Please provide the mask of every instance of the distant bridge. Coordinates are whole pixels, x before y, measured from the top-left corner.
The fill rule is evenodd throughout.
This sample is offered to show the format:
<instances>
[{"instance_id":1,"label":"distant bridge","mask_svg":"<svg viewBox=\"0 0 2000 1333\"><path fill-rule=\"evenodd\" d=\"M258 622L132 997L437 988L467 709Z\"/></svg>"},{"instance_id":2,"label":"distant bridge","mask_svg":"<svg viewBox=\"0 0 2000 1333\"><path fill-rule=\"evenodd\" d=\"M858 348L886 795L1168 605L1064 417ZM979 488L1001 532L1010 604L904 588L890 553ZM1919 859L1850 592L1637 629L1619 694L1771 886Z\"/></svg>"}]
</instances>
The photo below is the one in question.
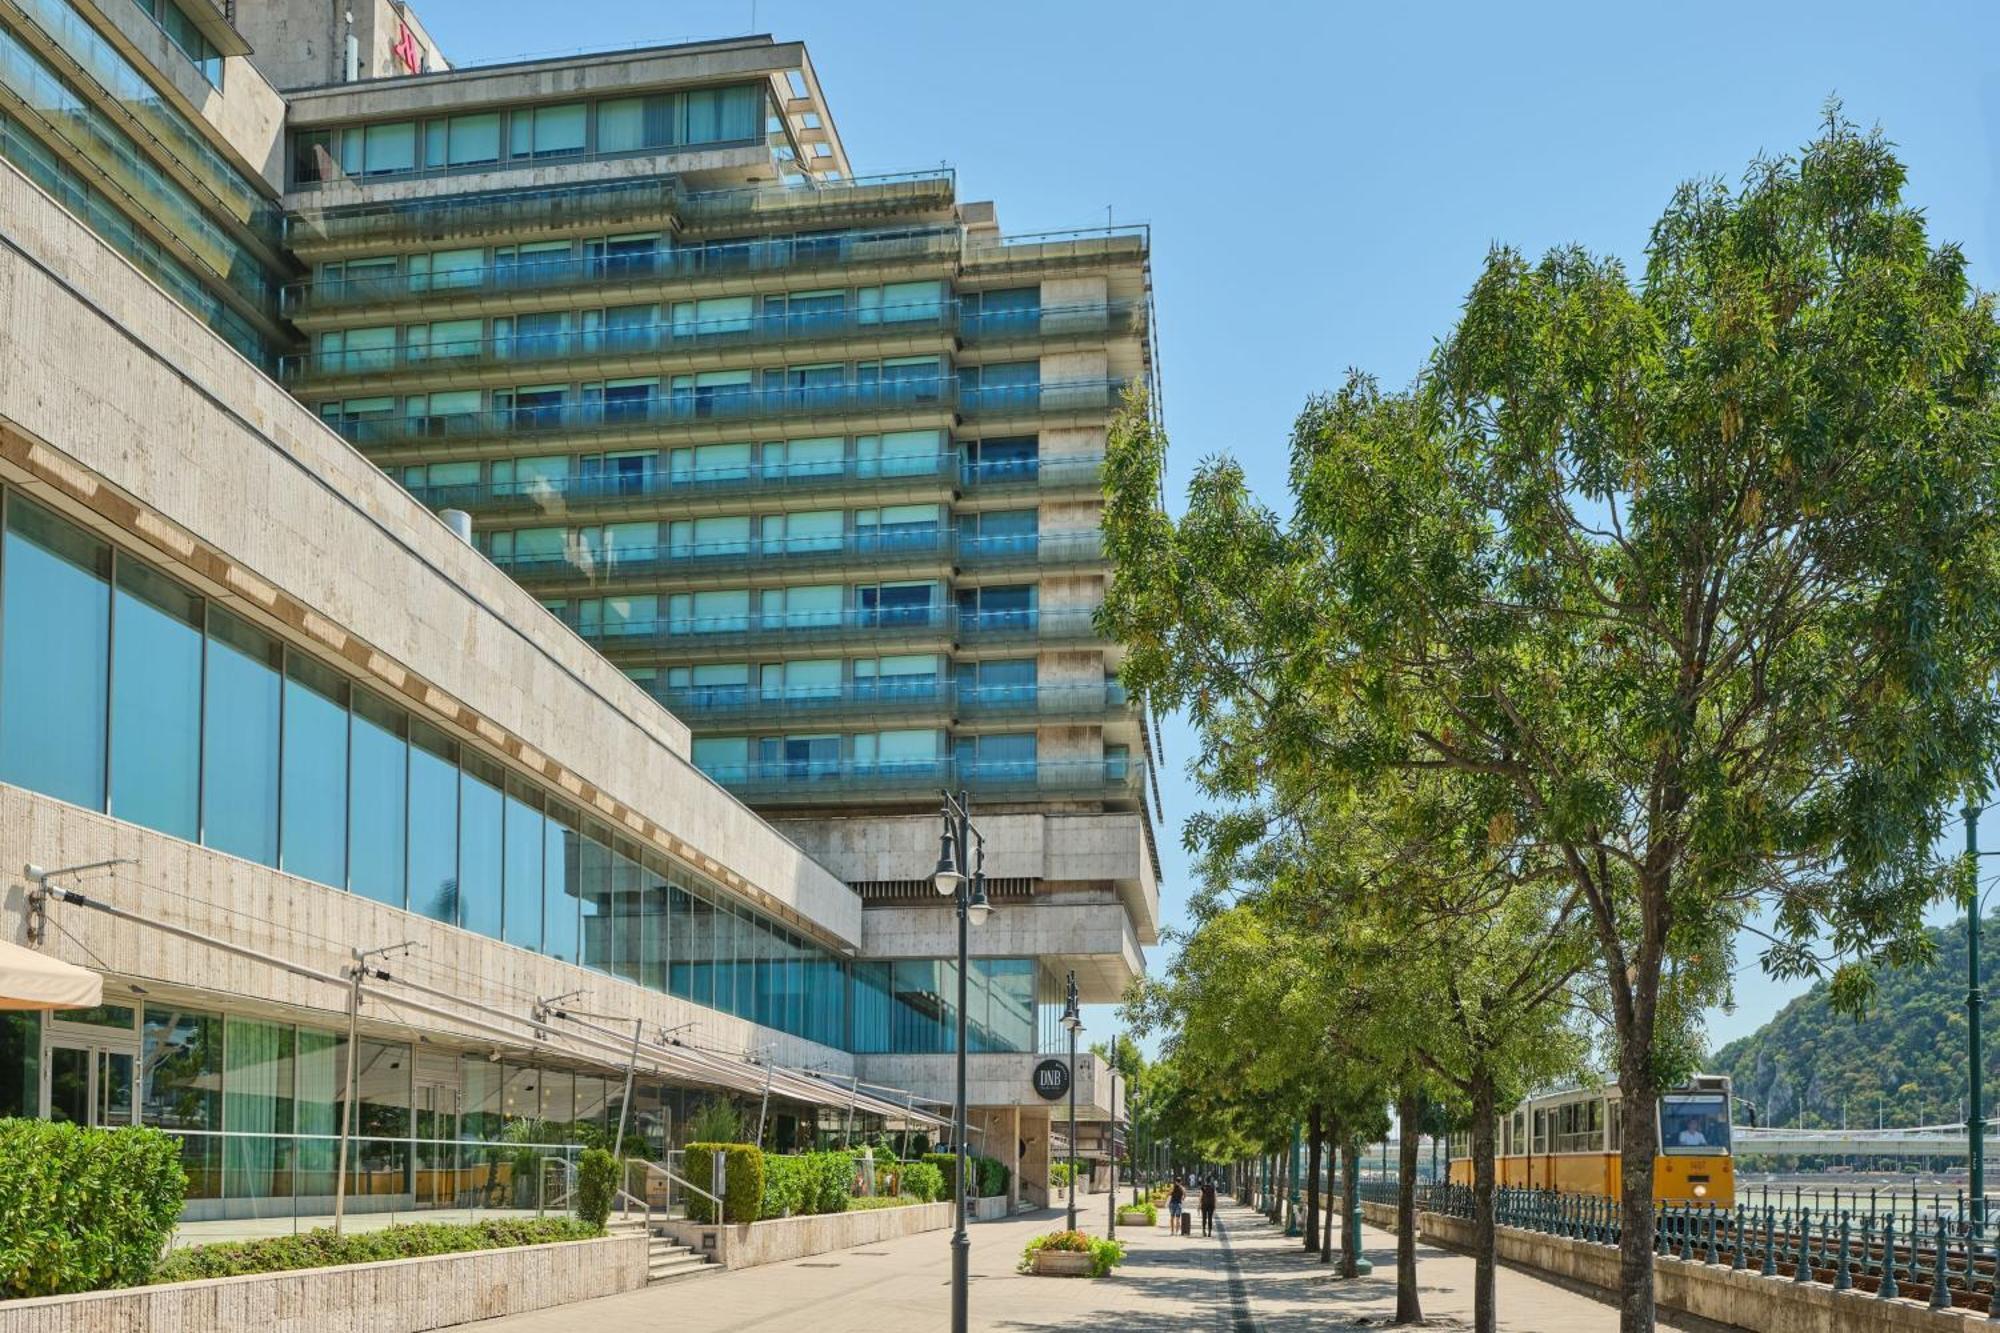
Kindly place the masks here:
<instances>
[{"instance_id":1,"label":"distant bridge","mask_svg":"<svg viewBox=\"0 0 2000 1333\"><path fill-rule=\"evenodd\" d=\"M1738 1154L1901 1156L1965 1156L1968 1151L1968 1127L1962 1123L1890 1129L1791 1128L1771 1127L1759 1128L1737 1127L1732 1130L1734 1152ZM1985 1136L2000 1158L2000 1116L1986 1121Z\"/></svg>"}]
</instances>

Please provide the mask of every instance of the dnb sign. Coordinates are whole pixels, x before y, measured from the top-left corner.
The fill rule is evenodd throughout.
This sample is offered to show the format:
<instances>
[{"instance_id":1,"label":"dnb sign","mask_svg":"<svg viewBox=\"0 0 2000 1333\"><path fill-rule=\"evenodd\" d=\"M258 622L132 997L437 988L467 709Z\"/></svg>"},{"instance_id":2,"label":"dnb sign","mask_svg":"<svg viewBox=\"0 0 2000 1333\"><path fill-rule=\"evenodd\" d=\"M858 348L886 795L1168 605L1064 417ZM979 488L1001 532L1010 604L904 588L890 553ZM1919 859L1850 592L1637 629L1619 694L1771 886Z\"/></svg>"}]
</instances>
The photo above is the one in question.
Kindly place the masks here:
<instances>
[{"instance_id":1,"label":"dnb sign","mask_svg":"<svg viewBox=\"0 0 2000 1333\"><path fill-rule=\"evenodd\" d=\"M1071 1082L1071 1073L1067 1064L1062 1060L1049 1059L1041 1062L1033 1069L1033 1081L1036 1092L1045 1100L1059 1100L1068 1093Z\"/></svg>"}]
</instances>

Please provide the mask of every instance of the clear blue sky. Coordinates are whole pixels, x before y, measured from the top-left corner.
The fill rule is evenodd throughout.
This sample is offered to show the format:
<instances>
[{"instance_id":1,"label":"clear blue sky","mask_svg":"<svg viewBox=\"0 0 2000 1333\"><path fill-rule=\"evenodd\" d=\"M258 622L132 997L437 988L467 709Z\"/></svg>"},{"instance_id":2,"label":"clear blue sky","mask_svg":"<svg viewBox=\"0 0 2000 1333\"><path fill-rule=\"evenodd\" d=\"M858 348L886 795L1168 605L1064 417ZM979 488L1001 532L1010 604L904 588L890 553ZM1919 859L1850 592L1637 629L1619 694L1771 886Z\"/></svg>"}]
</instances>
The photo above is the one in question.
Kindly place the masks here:
<instances>
[{"instance_id":1,"label":"clear blue sky","mask_svg":"<svg viewBox=\"0 0 2000 1333\"><path fill-rule=\"evenodd\" d=\"M1003 228L1023 232L1122 221L1152 223L1165 404L1178 484L1201 456L1231 451L1273 501L1281 497L1287 427L1304 398L1360 366L1393 383L1406 380L1449 324L1489 244L1500 240L1533 252L1572 241L1637 262L1648 228L1681 178L1739 174L1755 153L1789 151L1812 135L1825 98L1838 93L1854 120L1880 124L1899 145L1935 237L1962 243L1982 284L2000 283L1995 124L2000 107L2000 11L1982 3L1702 2L1639 6L1608 3L1197 4L1187 0L1021 0L1003 7L915 0L688 0L668 6L625 0L413 0L449 57L461 61L762 31L807 42L857 173L955 165L963 198L996 200ZM1170 725L1164 738L1166 915L1179 921L1187 894L1177 827L1193 803L1180 771L1192 748L1187 730ZM1715 1043L1754 1029L1796 991L1763 979L1746 940L1736 1016L1714 1016ZM1090 1014L1093 1038L1110 1029L1109 1011Z\"/></svg>"}]
</instances>

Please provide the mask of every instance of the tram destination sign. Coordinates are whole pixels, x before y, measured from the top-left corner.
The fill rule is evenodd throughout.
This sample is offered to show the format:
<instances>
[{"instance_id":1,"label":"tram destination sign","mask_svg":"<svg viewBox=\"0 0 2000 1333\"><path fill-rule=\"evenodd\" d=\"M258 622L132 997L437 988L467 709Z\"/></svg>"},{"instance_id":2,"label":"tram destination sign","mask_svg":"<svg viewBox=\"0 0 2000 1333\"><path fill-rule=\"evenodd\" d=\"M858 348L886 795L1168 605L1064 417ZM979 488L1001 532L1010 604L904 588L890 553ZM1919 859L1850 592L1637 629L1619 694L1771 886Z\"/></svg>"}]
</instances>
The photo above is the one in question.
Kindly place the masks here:
<instances>
[{"instance_id":1,"label":"tram destination sign","mask_svg":"<svg viewBox=\"0 0 2000 1333\"><path fill-rule=\"evenodd\" d=\"M1068 1093L1071 1082L1071 1072L1066 1062L1058 1059L1048 1059L1038 1063L1033 1072L1033 1081L1036 1092L1044 1099L1052 1101L1059 1100Z\"/></svg>"}]
</instances>

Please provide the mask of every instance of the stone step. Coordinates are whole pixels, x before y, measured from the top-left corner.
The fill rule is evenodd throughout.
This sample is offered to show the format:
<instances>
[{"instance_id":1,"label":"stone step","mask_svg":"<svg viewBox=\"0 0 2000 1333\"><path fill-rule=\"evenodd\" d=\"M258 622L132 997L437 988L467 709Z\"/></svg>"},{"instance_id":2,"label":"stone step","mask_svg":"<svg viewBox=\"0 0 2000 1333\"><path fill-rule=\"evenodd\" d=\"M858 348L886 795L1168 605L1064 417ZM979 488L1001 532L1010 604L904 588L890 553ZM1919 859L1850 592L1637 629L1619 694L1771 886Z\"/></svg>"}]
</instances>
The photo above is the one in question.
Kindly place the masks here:
<instances>
[{"instance_id":1,"label":"stone step","mask_svg":"<svg viewBox=\"0 0 2000 1333\"><path fill-rule=\"evenodd\" d=\"M655 1257L649 1261L649 1285L669 1279L709 1272L722 1272L720 1266L712 1264L704 1257L688 1253L684 1253L666 1258Z\"/></svg>"}]
</instances>

